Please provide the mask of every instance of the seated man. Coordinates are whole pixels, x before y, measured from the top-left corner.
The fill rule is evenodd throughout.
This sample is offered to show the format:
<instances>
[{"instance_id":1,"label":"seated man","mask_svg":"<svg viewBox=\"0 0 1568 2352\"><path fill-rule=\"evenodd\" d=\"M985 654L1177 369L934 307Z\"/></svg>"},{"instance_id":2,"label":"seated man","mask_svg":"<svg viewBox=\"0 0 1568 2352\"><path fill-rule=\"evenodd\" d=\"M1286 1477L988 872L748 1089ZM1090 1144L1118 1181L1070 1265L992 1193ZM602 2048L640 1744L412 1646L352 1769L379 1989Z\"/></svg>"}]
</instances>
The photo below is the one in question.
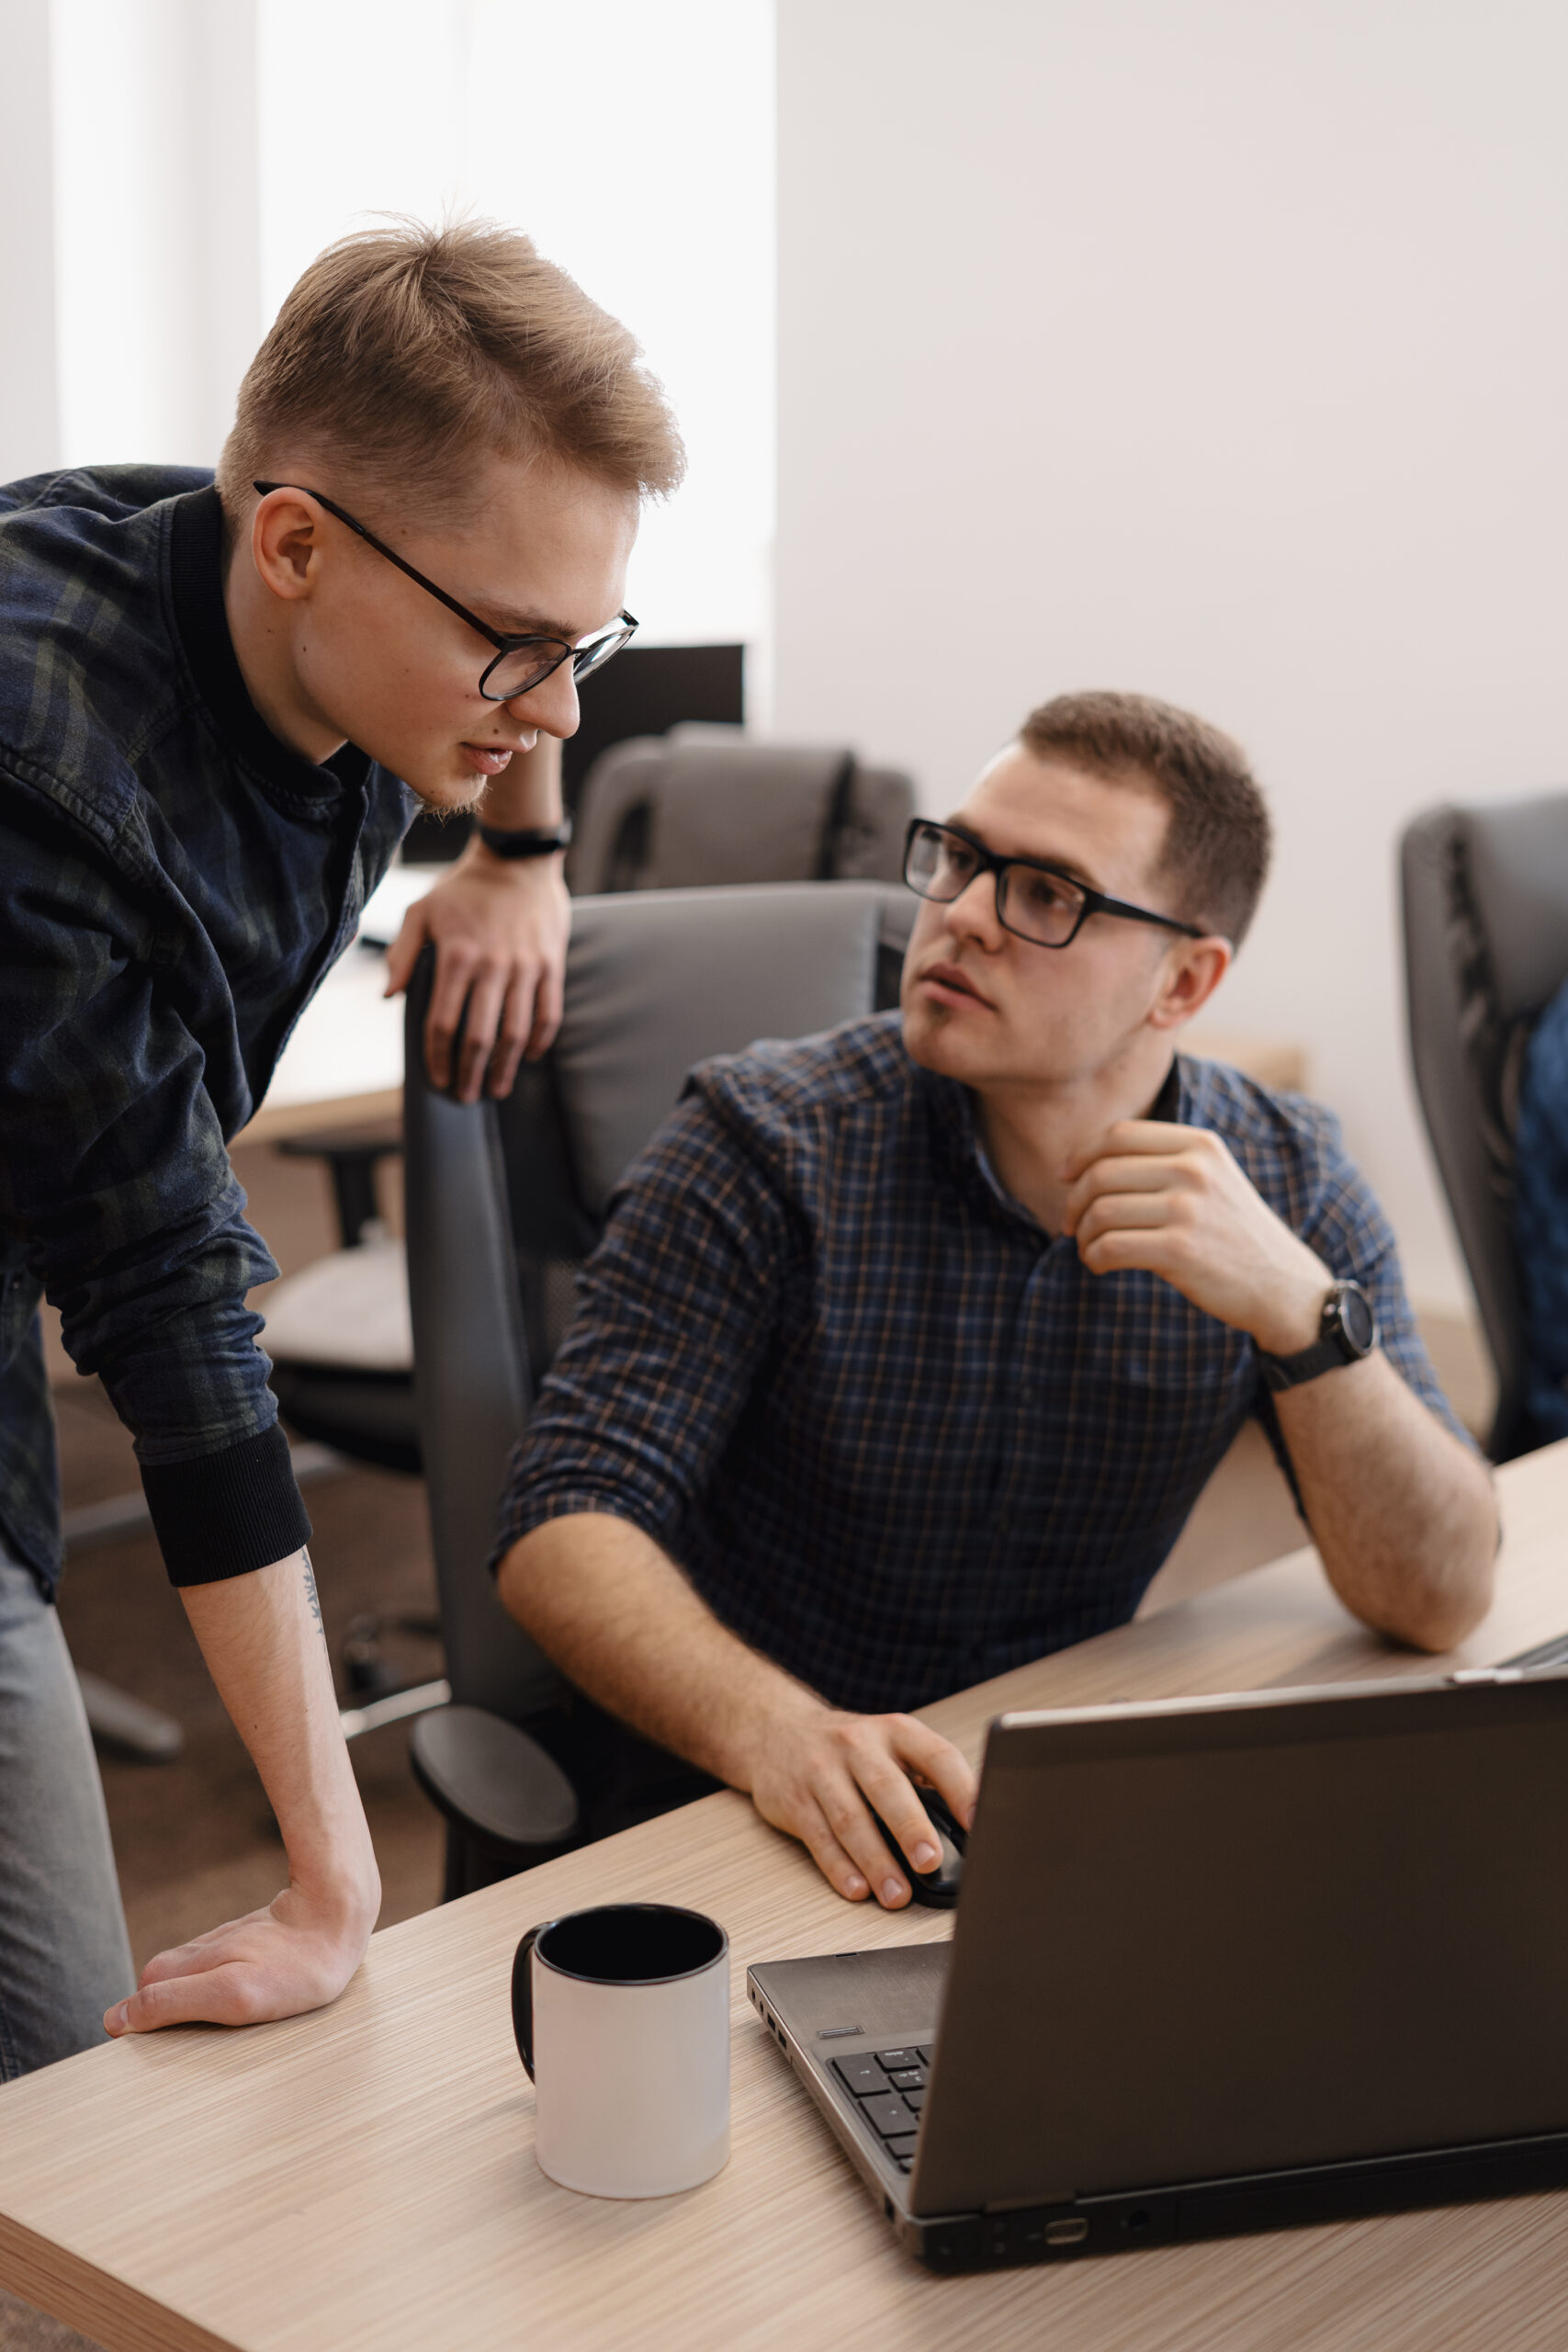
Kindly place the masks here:
<instances>
[{"instance_id":1,"label":"seated man","mask_svg":"<svg viewBox=\"0 0 1568 2352\"><path fill-rule=\"evenodd\" d=\"M1211 999L1247 927L1268 864L1269 820L1237 747L1189 715L1134 695L1065 696L1036 711L944 826L916 820L906 876L924 899L905 963L901 1009L793 1044L769 1043L707 1063L624 1184L516 1465L503 1519L499 1589L511 1611L591 1701L751 1797L765 1819L801 1838L840 1894L901 1905L909 1888L867 1811L874 1805L917 1871L938 1859L911 1775L969 1818L975 1781L956 1750L905 1711L1128 1620L1245 1418L1260 1415L1285 1460L1334 1589L1353 1612L1395 1639L1439 1651L1460 1640L1487 1609L1497 1530L1487 1473L1449 1409L1411 1320L1392 1233L1325 1111L1173 1050L1179 1031Z\"/></svg>"}]
</instances>

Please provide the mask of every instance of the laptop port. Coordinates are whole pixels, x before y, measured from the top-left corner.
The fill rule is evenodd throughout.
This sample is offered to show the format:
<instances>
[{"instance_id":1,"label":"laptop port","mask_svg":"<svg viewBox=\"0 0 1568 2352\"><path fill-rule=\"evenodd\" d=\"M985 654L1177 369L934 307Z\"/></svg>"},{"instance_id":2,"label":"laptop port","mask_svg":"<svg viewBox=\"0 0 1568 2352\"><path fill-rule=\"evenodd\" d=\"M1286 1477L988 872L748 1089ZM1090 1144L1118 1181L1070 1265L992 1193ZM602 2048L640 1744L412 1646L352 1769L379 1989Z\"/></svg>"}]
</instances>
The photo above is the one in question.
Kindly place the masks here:
<instances>
[{"instance_id":1,"label":"laptop port","mask_svg":"<svg viewBox=\"0 0 1568 2352\"><path fill-rule=\"evenodd\" d=\"M1148 2210L1144 2208L1135 2208L1124 2217L1123 2226L1129 2234L1137 2234L1147 2231L1151 2227L1152 2217Z\"/></svg>"},{"instance_id":2,"label":"laptop port","mask_svg":"<svg viewBox=\"0 0 1568 2352\"><path fill-rule=\"evenodd\" d=\"M1059 2219L1047 2223L1044 2233L1046 2245L1062 2246L1082 2242L1088 2236L1089 2225L1087 2218L1079 2216Z\"/></svg>"}]
</instances>

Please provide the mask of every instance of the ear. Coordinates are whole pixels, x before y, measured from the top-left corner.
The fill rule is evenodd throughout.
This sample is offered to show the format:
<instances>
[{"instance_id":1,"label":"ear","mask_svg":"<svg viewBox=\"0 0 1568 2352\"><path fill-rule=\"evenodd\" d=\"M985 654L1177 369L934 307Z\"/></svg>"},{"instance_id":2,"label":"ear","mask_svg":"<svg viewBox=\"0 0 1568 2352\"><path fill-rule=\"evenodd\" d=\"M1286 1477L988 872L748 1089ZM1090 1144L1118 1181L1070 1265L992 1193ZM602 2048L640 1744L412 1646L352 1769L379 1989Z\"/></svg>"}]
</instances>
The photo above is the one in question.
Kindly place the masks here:
<instances>
[{"instance_id":1,"label":"ear","mask_svg":"<svg viewBox=\"0 0 1568 2352\"><path fill-rule=\"evenodd\" d=\"M1157 993L1148 1014L1148 1025L1157 1029L1176 1029L1192 1019L1214 993L1234 958L1234 947L1224 937L1213 933L1195 940L1180 939L1168 956Z\"/></svg>"},{"instance_id":2,"label":"ear","mask_svg":"<svg viewBox=\"0 0 1568 2352\"><path fill-rule=\"evenodd\" d=\"M272 594L286 601L299 601L310 595L319 581L321 563L321 516L313 503L290 489L279 488L262 498L254 514L251 530L251 549L258 575Z\"/></svg>"}]
</instances>

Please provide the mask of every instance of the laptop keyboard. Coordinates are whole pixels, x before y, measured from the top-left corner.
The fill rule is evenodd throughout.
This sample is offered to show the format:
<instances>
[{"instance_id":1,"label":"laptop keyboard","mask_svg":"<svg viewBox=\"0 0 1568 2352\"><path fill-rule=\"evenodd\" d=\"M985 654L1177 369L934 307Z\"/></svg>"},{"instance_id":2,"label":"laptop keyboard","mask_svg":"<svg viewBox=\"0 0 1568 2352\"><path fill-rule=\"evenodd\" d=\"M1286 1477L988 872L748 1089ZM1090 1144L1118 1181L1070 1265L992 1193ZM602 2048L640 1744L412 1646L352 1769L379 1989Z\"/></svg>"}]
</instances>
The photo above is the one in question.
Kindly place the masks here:
<instances>
[{"instance_id":1,"label":"laptop keyboard","mask_svg":"<svg viewBox=\"0 0 1568 2352\"><path fill-rule=\"evenodd\" d=\"M1501 1662L1503 1666L1526 1671L1553 1669L1568 1666L1568 1634L1563 1634Z\"/></svg>"},{"instance_id":2,"label":"laptop keyboard","mask_svg":"<svg viewBox=\"0 0 1568 2352\"><path fill-rule=\"evenodd\" d=\"M833 2061L833 2070L861 2119L862 2127L876 2140L905 2174L911 2168L932 2044L910 2045Z\"/></svg>"}]
</instances>

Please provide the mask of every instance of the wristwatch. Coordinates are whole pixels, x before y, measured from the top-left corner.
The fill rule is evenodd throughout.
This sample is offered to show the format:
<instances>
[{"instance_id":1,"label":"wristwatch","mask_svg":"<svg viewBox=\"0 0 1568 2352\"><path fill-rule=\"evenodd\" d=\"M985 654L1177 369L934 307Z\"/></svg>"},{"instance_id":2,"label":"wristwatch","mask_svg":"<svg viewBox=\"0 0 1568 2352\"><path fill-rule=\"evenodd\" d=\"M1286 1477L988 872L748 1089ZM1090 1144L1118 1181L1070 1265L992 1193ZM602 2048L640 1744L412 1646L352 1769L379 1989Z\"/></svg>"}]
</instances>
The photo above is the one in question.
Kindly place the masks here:
<instances>
[{"instance_id":1,"label":"wristwatch","mask_svg":"<svg viewBox=\"0 0 1568 2352\"><path fill-rule=\"evenodd\" d=\"M1307 1348L1284 1358L1259 1350L1258 1359L1266 1384L1271 1391L1279 1392L1314 1379L1333 1369L1364 1360L1376 1347L1379 1334L1375 1313L1364 1290L1354 1281L1339 1281L1332 1286L1322 1309L1318 1339Z\"/></svg>"},{"instance_id":2,"label":"wristwatch","mask_svg":"<svg viewBox=\"0 0 1568 2352\"><path fill-rule=\"evenodd\" d=\"M478 822L476 830L480 842L494 854L507 860L536 858L566 850L572 837L570 818L564 818L556 828L505 830Z\"/></svg>"}]
</instances>

